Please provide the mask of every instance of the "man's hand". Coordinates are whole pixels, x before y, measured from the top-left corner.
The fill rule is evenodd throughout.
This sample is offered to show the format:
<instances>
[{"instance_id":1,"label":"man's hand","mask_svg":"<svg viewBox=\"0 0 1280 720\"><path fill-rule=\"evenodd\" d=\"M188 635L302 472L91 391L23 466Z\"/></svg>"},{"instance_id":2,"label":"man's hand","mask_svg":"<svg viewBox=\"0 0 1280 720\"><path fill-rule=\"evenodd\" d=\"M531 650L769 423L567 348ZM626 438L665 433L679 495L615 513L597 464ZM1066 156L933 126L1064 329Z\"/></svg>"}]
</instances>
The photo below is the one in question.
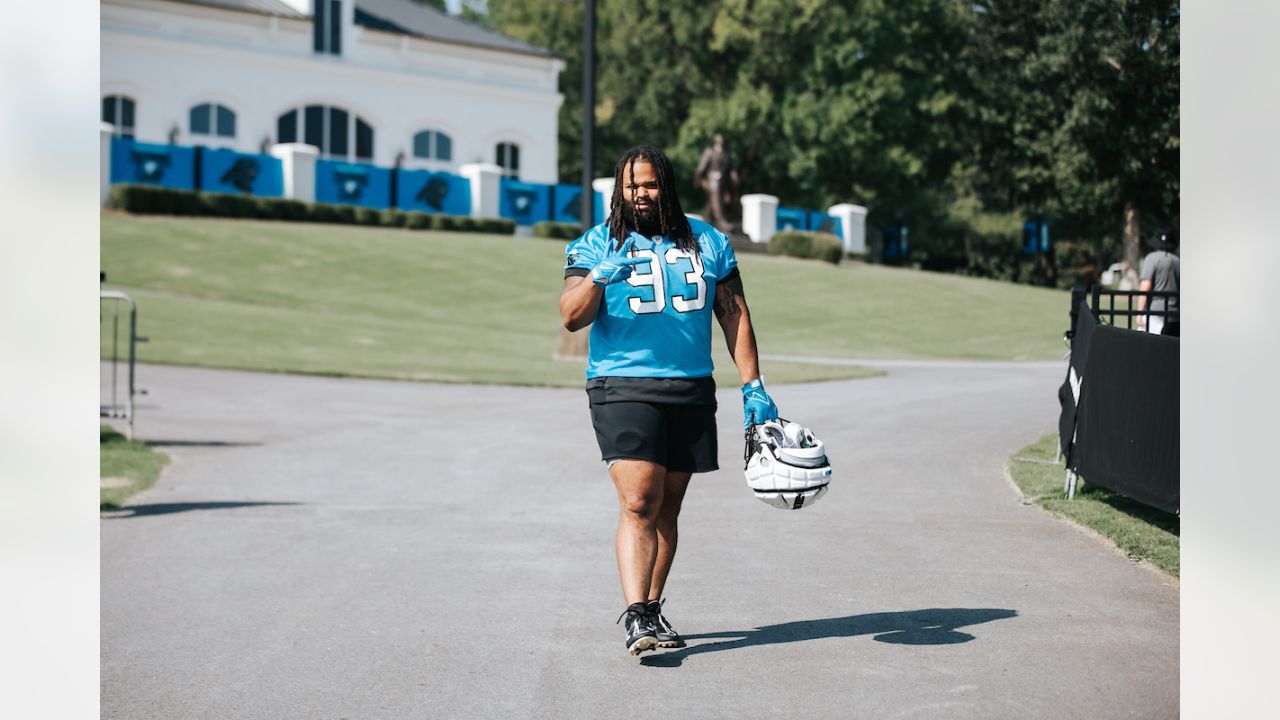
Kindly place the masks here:
<instances>
[{"instance_id":1,"label":"man's hand","mask_svg":"<svg viewBox=\"0 0 1280 720\"><path fill-rule=\"evenodd\" d=\"M764 388L762 380L756 378L742 387L744 406L744 429L753 424L759 424L766 421L778 419L778 410L776 405Z\"/></svg>"},{"instance_id":2,"label":"man's hand","mask_svg":"<svg viewBox=\"0 0 1280 720\"><path fill-rule=\"evenodd\" d=\"M633 266L644 262L648 262L648 258L627 257L633 246L635 240L629 239L623 247L615 253L610 253L592 269L590 275L593 283L603 287L626 280L632 273Z\"/></svg>"}]
</instances>

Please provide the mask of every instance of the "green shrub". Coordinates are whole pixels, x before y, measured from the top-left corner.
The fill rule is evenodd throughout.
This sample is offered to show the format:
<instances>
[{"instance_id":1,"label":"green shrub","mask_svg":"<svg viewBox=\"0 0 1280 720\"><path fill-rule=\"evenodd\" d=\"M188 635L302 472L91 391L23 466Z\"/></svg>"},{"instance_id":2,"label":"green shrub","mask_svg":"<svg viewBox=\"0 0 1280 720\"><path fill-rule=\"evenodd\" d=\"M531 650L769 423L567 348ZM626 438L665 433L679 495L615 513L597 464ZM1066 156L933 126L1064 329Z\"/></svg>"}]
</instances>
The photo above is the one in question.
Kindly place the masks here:
<instances>
[{"instance_id":1,"label":"green shrub","mask_svg":"<svg viewBox=\"0 0 1280 720\"><path fill-rule=\"evenodd\" d=\"M108 197L108 206L128 212L140 214L199 215L204 213L204 205L198 192L190 190L183 190L143 184L116 184L110 189Z\"/></svg>"},{"instance_id":2,"label":"green shrub","mask_svg":"<svg viewBox=\"0 0 1280 720\"><path fill-rule=\"evenodd\" d=\"M509 235L513 234L515 230L516 224L513 220L506 218L474 218L471 227L471 231L494 234Z\"/></svg>"},{"instance_id":3,"label":"green shrub","mask_svg":"<svg viewBox=\"0 0 1280 720\"><path fill-rule=\"evenodd\" d=\"M563 223L548 221L542 221L533 225L533 235L536 237L563 240L574 240L581 236L583 232L582 227L575 223Z\"/></svg>"},{"instance_id":4,"label":"green shrub","mask_svg":"<svg viewBox=\"0 0 1280 720\"><path fill-rule=\"evenodd\" d=\"M405 222L405 226L410 229L417 230L429 229L433 227L432 217L426 213L418 211L412 211L406 214Z\"/></svg>"},{"instance_id":5,"label":"green shrub","mask_svg":"<svg viewBox=\"0 0 1280 720\"><path fill-rule=\"evenodd\" d=\"M286 219L283 215L285 211L282 200L277 198L254 198L255 208L255 217L263 219L273 220Z\"/></svg>"},{"instance_id":6,"label":"green shrub","mask_svg":"<svg viewBox=\"0 0 1280 720\"><path fill-rule=\"evenodd\" d=\"M312 209L310 204L299 200L283 198L258 198L259 216L266 219L273 219L289 221L305 221L309 219Z\"/></svg>"},{"instance_id":7,"label":"green shrub","mask_svg":"<svg viewBox=\"0 0 1280 720\"><path fill-rule=\"evenodd\" d=\"M201 193L201 197L204 206L202 214L216 217L237 218L251 218L258 217L259 205L253 197L249 196L221 193Z\"/></svg>"},{"instance_id":8,"label":"green shrub","mask_svg":"<svg viewBox=\"0 0 1280 720\"><path fill-rule=\"evenodd\" d=\"M768 252L772 255L783 255L808 259L811 245L811 238L809 233L797 231L783 231L775 234L768 240Z\"/></svg>"},{"instance_id":9,"label":"green shrub","mask_svg":"<svg viewBox=\"0 0 1280 720\"><path fill-rule=\"evenodd\" d=\"M366 207L357 207L354 212L355 222L362 225L382 225L382 211L377 209Z\"/></svg>"},{"instance_id":10,"label":"green shrub","mask_svg":"<svg viewBox=\"0 0 1280 720\"><path fill-rule=\"evenodd\" d=\"M772 255L783 255L806 259L815 259L838 264L844 255L843 248L839 238L828 233L795 231L784 231L776 234L770 238L768 252Z\"/></svg>"},{"instance_id":11,"label":"green shrub","mask_svg":"<svg viewBox=\"0 0 1280 720\"><path fill-rule=\"evenodd\" d=\"M383 226L392 227L405 227L407 218L406 213L396 208L390 208L382 211L380 219Z\"/></svg>"},{"instance_id":12,"label":"green shrub","mask_svg":"<svg viewBox=\"0 0 1280 720\"><path fill-rule=\"evenodd\" d=\"M341 222L337 214L336 206L324 203L315 203L311 206L308 219L313 222L322 223L334 223Z\"/></svg>"},{"instance_id":13,"label":"green shrub","mask_svg":"<svg viewBox=\"0 0 1280 720\"><path fill-rule=\"evenodd\" d=\"M333 205L336 222L346 224L355 224L357 207L349 205Z\"/></svg>"},{"instance_id":14,"label":"green shrub","mask_svg":"<svg viewBox=\"0 0 1280 720\"><path fill-rule=\"evenodd\" d=\"M440 214L430 216L430 225L431 229L445 231L453 231L460 230L463 224L461 221L467 219L463 217Z\"/></svg>"},{"instance_id":15,"label":"green shrub","mask_svg":"<svg viewBox=\"0 0 1280 720\"><path fill-rule=\"evenodd\" d=\"M810 250L811 258L839 265L844 256L843 244L839 238L833 234L817 232L814 236Z\"/></svg>"}]
</instances>

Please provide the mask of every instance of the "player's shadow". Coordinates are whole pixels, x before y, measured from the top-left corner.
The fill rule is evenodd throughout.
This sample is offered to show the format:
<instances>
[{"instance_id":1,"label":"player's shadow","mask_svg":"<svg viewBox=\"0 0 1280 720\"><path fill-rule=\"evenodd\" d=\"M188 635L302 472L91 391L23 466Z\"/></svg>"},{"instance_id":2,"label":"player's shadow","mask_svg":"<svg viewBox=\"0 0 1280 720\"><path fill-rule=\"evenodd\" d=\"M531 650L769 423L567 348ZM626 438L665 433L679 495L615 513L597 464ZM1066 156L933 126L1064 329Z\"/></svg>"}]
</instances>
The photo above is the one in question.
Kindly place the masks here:
<instances>
[{"instance_id":1,"label":"player's shadow","mask_svg":"<svg viewBox=\"0 0 1280 720\"><path fill-rule=\"evenodd\" d=\"M799 621L761 627L751 630L687 635L682 637L690 644L681 649L663 651L641 658L641 664L658 667L677 667L688 656L761 645L788 643L817 639L871 635L874 641L910 645L940 645L966 643L976 638L972 635L957 629L1016 616L1017 610L985 608L932 608L909 611L874 613L827 619ZM705 639L723 639L718 642L695 643Z\"/></svg>"},{"instance_id":2,"label":"player's shadow","mask_svg":"<svg viewBox=\"0 0 1280 720\"><path fill-rule=\"evenodd\" d=\"M301 504L294 502L261 502L239 501L206 501L200 502L159 503L120 506L105 504L100 506L100 511L107 514L103 519L120 519L151 516L185 512L232 509L251 507L278 506L291 506Z\"/></svg>"}]
</instances>

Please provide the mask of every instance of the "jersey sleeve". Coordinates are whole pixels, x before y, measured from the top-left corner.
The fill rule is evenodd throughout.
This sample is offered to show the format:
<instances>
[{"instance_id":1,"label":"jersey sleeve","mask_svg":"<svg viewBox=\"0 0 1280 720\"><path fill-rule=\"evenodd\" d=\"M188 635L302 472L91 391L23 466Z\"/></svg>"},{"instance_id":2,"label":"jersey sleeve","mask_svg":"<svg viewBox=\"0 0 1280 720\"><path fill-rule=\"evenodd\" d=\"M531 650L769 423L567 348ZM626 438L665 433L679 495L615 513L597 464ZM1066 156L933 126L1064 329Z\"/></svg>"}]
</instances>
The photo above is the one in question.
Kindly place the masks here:
<instances>
[{"instance_id":1,"label":"jersey sleeve","mask_svg":"<svg viewBox=\"0 0 1280 720\"><path fill-rule=\"evenodd\" d=\"M589 229L583 236L565 246L565 258L564 273L565 277L587 275L594 266L599 262L602 252L602 243L599 231L600 227Z\"/></svg>"},{"instance_id":2,"label":"jersey sleeve","mask_svg":"<svg viewBox=\"0 0 1280 720\"><path fill-rule=\"evenodd\" d=\"M715 259L715 275L719 280L723 280L729 277L737 268L737 264L736 255L727 237L718 231L714 231L714 235L718 236L719 244Z\"/></svg>"}]
</instances>

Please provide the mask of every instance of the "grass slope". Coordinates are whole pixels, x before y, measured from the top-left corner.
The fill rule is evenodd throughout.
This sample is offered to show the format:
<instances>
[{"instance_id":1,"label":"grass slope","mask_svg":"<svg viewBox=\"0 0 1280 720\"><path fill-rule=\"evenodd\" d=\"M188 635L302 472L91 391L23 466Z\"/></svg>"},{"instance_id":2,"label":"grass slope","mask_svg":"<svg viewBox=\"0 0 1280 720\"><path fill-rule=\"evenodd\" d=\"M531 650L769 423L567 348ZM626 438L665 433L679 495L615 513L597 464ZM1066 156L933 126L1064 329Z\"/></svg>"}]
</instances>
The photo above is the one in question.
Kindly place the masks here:
<instances>
[{"instance_id":1,"label":"grass slope","mask_svg":"<svg viewBox=\"0 0 1280 720\"><path fill-rule=\"evenodd\" d=\"M1064 470L1062 463L1054 462L1057 449L1057 435L1048 435L1017 453L1010 461L1010 475L1025 497L1048 510L1094 530L1111 540L1130 557L1147 561L1174 577L1180 574L1180 518L1146 506L1102 488L1088 484L1078 485L1075 497L1069 501L1063 492Z\"/></svg>"},{"instance_id":2,"label":"grass slope","mask_svg":"<svg viewBox=\"0 0 1280 720\"><path fill-rule=\"evenodd\" d=\"M102 217L101 256L109 287L127 290L139 304L139 332L152 340L138 348L141 361L246 369L444 381L578 386L582 379L582 365L550 359L560 325L556 300L562 284L562 243L546 240L349 226L108 214ZM1067 293L974 279L855 264L837 265L745 254L740 260L763 353L841 357L1048 359L1060 357L1068 304ZM869 369L771 362L763 370L774 384L875 374ZM735 385L738 378L725 350L717 348L717 381Z\"/></svg>"},{"instance_id":3,"label":"grass slope","mask_svg":"<svg viewBox=\"0 0 1280 720\"><path fill-rule=\"evenodd\" d=\"M109 426L103 425L100 429L100 478L128 483L100 488L100 511L116 510L127 498L152 486L168 462L167 456L152 449L143 443L129 440Z\"/></svg>"}]
</instances>

